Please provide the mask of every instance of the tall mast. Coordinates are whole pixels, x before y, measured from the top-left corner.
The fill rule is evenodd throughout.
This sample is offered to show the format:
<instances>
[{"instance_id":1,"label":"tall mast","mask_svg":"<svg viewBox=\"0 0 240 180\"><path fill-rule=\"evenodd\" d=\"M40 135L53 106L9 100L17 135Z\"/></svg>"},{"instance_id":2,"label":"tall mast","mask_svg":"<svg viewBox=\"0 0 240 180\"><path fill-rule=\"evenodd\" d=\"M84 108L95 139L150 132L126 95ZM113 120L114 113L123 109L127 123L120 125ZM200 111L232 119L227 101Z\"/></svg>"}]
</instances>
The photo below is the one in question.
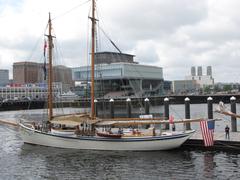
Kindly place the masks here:
<instances>
[{"instance_id":1,"label":"tall mast","mask_svg":"<svg viewBox=\"0 0 240 180\"><path fill-rule=\"evenodd\" d=\"M92 19L91 17L92 23L92 30L91 34L92 38L91 41L92 39L91 56L91 118L93 119L95 118L95 114L94 99L95 98L94 95L94 73L95 67L94 69L95 62L94 64L95 42L95 22L96 24L95 15L95 0L92 0Z\"/></svg>"},{"instance_id":2,"label":"tall mast","mask_svg":"<svg viewBox=\"0 0 240 180\"><path fill-rule=\"evenodd\" d=\"M50 121L53 117L53 103L52 86L53 77L52 68L52 55L53 41L53 37L51 33L52 29L52 27L51 16L49 12L49 19L48 23L49 31L47 36L48 38L48 57L49 61L48 66L49 64L48 71L48 102L49 114L48 112L49 119Z\"/></svg>"}]
</instances>

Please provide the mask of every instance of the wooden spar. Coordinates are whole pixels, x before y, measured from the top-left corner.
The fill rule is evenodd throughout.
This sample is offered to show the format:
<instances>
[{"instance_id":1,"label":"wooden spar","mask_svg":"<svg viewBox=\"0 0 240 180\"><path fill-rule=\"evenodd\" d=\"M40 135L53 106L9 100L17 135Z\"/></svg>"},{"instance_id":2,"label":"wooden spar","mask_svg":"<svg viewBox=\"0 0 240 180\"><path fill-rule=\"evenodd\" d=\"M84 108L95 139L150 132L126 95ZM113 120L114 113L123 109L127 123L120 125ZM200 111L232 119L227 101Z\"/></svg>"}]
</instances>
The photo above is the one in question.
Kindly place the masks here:
<instances>
[{"instance_id":1,"label":"wooden spar","mask_svg":"<svg viewBox=\"0 0 240 180\"><path fill-rule=\"evenodd\" d=\"M48 117L49 115L49 119L50 121L53 117L53 103L52 86L53 77L52 68L52 53L53 43L52 39L53 39L51 32L52 28L51 16L49 12L49 19L48 23L49 29L49 34L47 35L48 39L48 58L49 60L48 75L49 73L48 78L48 106L49 112Z\"/></svg>"},{"instance_id":2,"label":"wooden spar","mask_svg":"<svg viewBox=\"0 0 240 180\"><path fill-rule=\"evenodd\" d=\"M229 116L233 117L240 118L240 115L238 115L229 111L225 111L215 110L215 112Z\"/></svg>"},{"instance_id":3,"label":"wooden spar","mask_svg":"<svg viewBox=\"0 0 240 180\"><path fill-rule=\"evenodd\" d=\"M130 120L117 119L113 119L112 121L108 119L109 120L103 120L99 122L96 123L96 125L101 126L109 125L116 126L121 126L138 125L155 124L165 124L170 122L166 120L156 119L139 119L135 118L135 120L129 119ZM174 120L173 123L180 123L195 122L199 122L203 120L205 118L198 118L196 119L184 119ZM214 121L218 121L222 119L213 119Z\"/></svg>"},{"instance_id":4,"label":"wooden spar","mask_svg":"<svg viewBox=\"0 0 240 180\"><path fill-rule=\"evenodd\" d=\"M15 126L17 127L18 125L18 123L14 122L12 122L5 120L0 119L0 123L3 124L5 124Z\"/></svg>"},{"instance_id":5,"label":"wooden spar","mask_svg":"<svg viewBox=\"0 0 240 180\"><path fill-rule=\"evenodd\" d=\"M94 97L95 99L94 94L94 77L95 65L94 67L95 63L94 61L95 45L95 0L92 0L92 19L91 17L92 23L92 33L91 31L92 36L92 40L91 55L91 119L94 119L95 118Z\"/></svg>"}]
</instances>

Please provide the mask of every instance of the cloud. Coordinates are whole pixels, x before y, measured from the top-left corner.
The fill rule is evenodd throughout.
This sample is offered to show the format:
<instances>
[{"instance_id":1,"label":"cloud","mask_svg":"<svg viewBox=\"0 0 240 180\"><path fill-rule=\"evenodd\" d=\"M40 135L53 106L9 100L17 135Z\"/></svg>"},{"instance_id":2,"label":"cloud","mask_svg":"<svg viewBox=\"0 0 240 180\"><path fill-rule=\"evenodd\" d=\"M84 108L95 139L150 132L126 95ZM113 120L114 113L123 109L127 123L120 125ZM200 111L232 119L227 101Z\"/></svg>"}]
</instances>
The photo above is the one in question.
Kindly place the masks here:
<instances>
[{"instance_id":1,"label":"cloud","mask_svg":"<svg viewBox=\"0 0 240 180\"><path fill-rule=\"evenodd\" d=\"M232 81L239 82L240 71L238 72L240 52L240 19L238 7L240 6L240 1L236 0L201 0L203 1L195 0L167 0L130 0L102 0L97 2L97 12L100 26L124 53L131 53L136 55L136 60L144 64L148 64L163 67L164 75L164 79L184 79L185 76L189 75L191 66L201 66L205 67L211 65L213 69L213 75L216 82L221 81ZM90 40L90 25L88 20L88 16L90 11L90 3L82 5L81 4L87 1L81 0L63 0L59 1L55 0L43 0L39 1L25 0L0 0L0 22L1 26L0 43L0 55L1 59L0 63L1 67L10 69L14 61L21 61L32 60L41 61L42 55L43 41L48 18L48 12L52 12L53 22L53 28L57 43L55 46L56 56L60 59L62 63L73 67L83 65L84 60L88 59L88 44L86 42ZM105 36L98 30L98 51L116 51Z\"/></svg>"}]
</instances>

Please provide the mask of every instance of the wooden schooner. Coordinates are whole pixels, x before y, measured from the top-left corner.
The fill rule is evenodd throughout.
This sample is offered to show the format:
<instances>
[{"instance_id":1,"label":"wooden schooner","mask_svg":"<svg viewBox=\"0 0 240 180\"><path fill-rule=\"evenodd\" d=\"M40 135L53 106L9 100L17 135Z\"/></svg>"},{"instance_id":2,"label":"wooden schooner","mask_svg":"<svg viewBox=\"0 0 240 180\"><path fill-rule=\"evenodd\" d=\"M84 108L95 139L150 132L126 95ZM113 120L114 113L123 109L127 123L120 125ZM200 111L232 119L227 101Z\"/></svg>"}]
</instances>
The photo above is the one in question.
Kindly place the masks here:
<instances>
[{"instance_id":1,"label":"wooden schooner","mask_svg":"<svg viewBox=\"0 0 240 180\"><path fill-rule=\"evenodd\" d=\"M21 136L24 142L25 143L62 148L84 149L99 150L119 150L142 151L165 150L177 148L183 144L195 131L194 130L174 132L165 132L163 133L159 130L154 129L156 125L168 123L170 122L161 118L125 118L103 119L96 117L94 105L94 68L95 38L95 28L96 24L95 13L95 0L92 0L92 17L90 18L92 22L92 31L91 35L92 37L91 41L92 45L91 54L91 114L81 114L69 115L53 117L52 92L52 39L53 37L51 33L52 25L50 14L49 16L48 26L49 30L47 37L48 37L48 55L49 65L48 86L49 98L48 111L49 117L47 122L41 126L37 127L31 123L22 121L19 123L21 131ZM174 123L184 123L194 121L200 121L201 119L189 119L187 120L175 120ZM149 125L150 129L137 129L137 130L130 128L138 125ZM57 129L52 126L57 125L72 127L72 129L65 130L63 129ZM113 129L117 129L122 130L119 132L114 132Z\"/></svg>"}]
</instances>

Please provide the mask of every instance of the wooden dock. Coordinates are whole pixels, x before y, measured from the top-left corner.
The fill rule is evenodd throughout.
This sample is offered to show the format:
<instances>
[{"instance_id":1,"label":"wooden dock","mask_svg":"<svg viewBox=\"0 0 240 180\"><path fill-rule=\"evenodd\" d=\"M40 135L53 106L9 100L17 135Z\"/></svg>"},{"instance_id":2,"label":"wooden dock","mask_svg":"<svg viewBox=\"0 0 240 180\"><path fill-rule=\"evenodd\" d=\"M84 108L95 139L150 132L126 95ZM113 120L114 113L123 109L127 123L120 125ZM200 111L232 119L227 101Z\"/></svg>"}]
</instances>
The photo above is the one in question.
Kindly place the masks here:
<instances>
[{"instance_id":1,"label":"wooden dock","mask_svg":"<svg viewBox=\"0 0 240 180\"><path fill-rule=\"evenodd\" d=\"M201 132L200 131L196 131L193 136L185 142L182 146L182 148L193 148L211 150L240 150L240 132L230 132L230 139L226 139L225 136L225 132L215 132L214 135L214 146L212 147L204 147L204 144Z\"/></svg>"}]
</instances>

